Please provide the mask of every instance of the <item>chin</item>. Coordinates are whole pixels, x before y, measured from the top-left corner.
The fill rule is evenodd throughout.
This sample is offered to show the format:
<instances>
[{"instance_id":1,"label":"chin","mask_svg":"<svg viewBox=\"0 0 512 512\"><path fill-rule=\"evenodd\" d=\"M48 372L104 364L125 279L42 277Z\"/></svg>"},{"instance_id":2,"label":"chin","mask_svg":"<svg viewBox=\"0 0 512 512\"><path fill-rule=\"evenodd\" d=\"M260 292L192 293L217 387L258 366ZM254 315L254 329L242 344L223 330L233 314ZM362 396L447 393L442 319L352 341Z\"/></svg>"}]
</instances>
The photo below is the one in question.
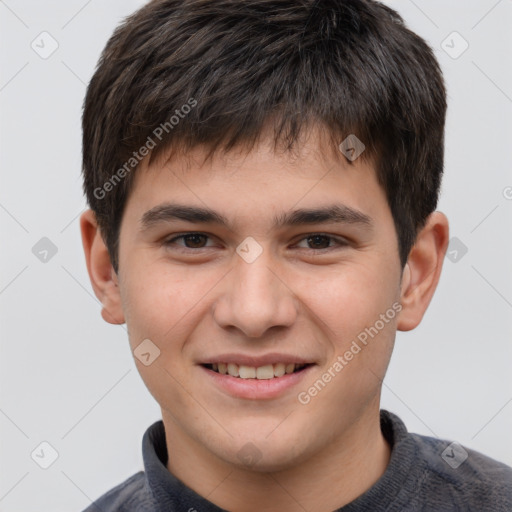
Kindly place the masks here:
<instances>
[{"instance_id":1,"label":"chin","mask_svg":"<svg viewBox=\"0 0 512 512\"><path fill-rule=\"evenodd\" d=\"M256 473L274 473L286 470L296 466L297 462L295 458L289 454L273 454L266 452L262 452L259 459L252 461L246 461L240 460L236 454L234 454L234 459L230 460L229 463L234 465L240 469L246 471L250 471Z\"/></svg>"},{"instance_id":2,"label":"chin","mask_svg":"<svg viewBox=\"0 0 512 512\"><path fill-rule=\"evenodd\" d=\"M307 458L307 449L291 436L281 437L275 435L275 432L266 437L272 429L263 429L255 431L261 433L260 438L253 435L246 436L242 439L238 439L223 451L216 454L228 463L234 465L243 470L262 473L277 472L285 470L295 466L301 459ZM220 445L215 445L215 451L217 452ZM288 435L288 431L282 431ZM233 450L234 445L238 448ZM271 439L272 435L276 438Z\"/></svg>"}]
</instances>

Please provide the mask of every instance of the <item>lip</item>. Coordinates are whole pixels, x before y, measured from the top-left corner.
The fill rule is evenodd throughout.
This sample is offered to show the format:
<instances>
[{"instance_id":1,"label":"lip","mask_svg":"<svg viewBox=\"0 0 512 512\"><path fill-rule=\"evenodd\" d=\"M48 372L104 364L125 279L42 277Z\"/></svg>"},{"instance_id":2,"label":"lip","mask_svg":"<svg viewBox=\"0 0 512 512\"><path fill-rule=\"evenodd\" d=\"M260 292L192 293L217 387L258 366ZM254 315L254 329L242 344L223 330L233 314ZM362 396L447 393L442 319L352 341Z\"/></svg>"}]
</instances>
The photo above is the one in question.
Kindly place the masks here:
<instances>
[{"instance_id":1,"label":"lip","mask_svg":"<svg viewBox=\"0 0 512 512\"><path fill-rule=\"evenodd\" d=\"M206 358L198 363L201 364L228 363L253 367L259 367L271 364L283 363L284 365L292 363L299 364L312 364L315 362L301 357L288 354L278 353L269 353L258 357L249 355L230 353L228 353Z\"/></svg>"},{"instance_id":2,"label":"lip","mask_svg":"<svg viewBox=\"0 0 512 512\"><path fill-rule=\"evenodd\" d=\"M205 374L206 378L211 379L212 382L223 391L234 397L239 398L255 400L265 400L276 398L300 383L310 372L317 364L311 364L301 370L290 374L286 374L280 377L275 377L271 379L244 379L218 373L203 366L199 365L200 370ZM229 362L224 359L219 362Z\"/></svg>"}]
</instances>

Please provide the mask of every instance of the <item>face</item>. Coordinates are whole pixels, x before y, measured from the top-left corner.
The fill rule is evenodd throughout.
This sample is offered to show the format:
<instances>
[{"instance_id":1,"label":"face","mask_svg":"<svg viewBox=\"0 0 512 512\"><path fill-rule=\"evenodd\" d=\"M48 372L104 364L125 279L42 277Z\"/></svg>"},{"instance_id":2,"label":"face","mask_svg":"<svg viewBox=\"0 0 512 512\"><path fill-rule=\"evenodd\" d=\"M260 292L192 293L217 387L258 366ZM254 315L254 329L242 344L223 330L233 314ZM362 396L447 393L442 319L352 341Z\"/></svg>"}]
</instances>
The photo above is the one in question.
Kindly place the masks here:
<instances>
[{"instance_id":1,"label":"face","mask_svg":"<svg viewBox=\"0 0 512 512\"><path fill-rule=\"evenodd\" d=\"M241 466L258 458L260 470L280 470L328 449L336 439L351 438L368 416L378 411L381 383L392 351L399 308L401 270L395 229L389 206L371 165L360 158L349 164L344 158L327 157L317 137L310 137L297 154L275 153L265 140L248 154L236 153L219 154L206 164L201 148L162 164L140 165L125 211L120 231L118 280L122 307L132 350L145 353L145 364L135 359L143 380L162 408L164 422L211 456ZM223 375L227 364L231 374Z\"/></svg>"}]
</instances>

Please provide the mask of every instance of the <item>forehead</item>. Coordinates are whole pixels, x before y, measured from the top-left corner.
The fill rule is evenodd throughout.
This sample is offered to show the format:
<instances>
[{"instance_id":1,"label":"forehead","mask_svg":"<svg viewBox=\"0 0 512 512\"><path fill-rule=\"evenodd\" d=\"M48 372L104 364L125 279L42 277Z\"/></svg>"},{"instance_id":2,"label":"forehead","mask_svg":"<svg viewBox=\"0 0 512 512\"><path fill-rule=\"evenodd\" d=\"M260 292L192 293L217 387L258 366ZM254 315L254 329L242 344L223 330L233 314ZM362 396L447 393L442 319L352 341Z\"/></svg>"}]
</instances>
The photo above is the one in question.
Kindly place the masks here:
<instances>
[{"instance_id":1,"label":"forehead","mask_svg":"<svg viewBox=\"0 0 512 512\"><path fill-rule=\"evenodd\" d=\"M196 208L196 217L203 215L206 220L229 224L229 217L243 215L266 217L276 226L290 220L289 210L300 208L304 210L315 208L320 205L334 207L330 214L354 219L359 215L360 222L365 222L376 213L376 206L388 206L383 191L377 181L375 170L370 159L359 158L350 162L340 150L327 142L326 138L311 133L290 151L276 150L269 138L264 139L249 150L242 148L212 153L205 147L198 146L186 152L177 151L170 155L161 154L151 164L146 157L137 169L127 207L136 209L142 222L154 220L159 216L158 207L170 202L183 206L189 205ZM344 212L334 205L340 205Z\"/></svg>"},{"instance_id":2,"label":"forehead","mask_svg":"<svg viewBox=\"0 0 512 512\"><path fill-rule=\"evenodd\" d=\"M260 167L253 170L253 177L257 179L267 168L263 165L270 162L274 175L281 170L292 169L295 175L306 176L335 165L342 168L359 167L374 168L373 148L366 146L353 133L347 136L337 135L320 122L313 121L303 125L292 142L288 142L286 135L276 134L270 118L255 141L243 141L236 146L227 150L223 141L214 146L210 144L196 144L189 148L184 142L177 141L169 148L157 145L152 155L144 159L136 170L136 180L166 170L182 177L194 171L201 171L203 179L208 179L208 173L221 171L227 176L239 172L245 168L250 169L250 164L246 168L243 163L249 163L256 158L260 160ZM355 162L349 159L352 149L357 150Z\"/></svg>"}]
</instances>

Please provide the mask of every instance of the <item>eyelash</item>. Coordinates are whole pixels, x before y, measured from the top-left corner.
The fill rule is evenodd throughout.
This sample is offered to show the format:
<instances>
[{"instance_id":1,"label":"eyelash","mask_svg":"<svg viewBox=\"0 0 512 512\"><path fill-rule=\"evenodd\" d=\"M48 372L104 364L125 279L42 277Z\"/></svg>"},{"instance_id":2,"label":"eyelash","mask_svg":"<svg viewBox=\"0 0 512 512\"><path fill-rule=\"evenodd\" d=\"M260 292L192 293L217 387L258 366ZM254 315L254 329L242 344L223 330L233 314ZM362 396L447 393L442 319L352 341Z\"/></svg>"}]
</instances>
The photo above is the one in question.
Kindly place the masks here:
<instances>
[{"instance_id":1,"label":"eyelash","mask_svg":"<svg viewBox=\"0 0 512 512\"><path fill-rule=\"evenodd\" d=\"M323 233L312 233L300 239L297 243L299 243L310 238L317 237L323 237L335 242L339 248L344 247L350 245L347 241L342 238L336 237ZM197 235L206 237L207 239L211 239L210 235L200 232L189 232L176 236L170 239L165 240L162 244L167 247L171 247L177 240L184 239L189 236ZM181 250L185 252L192 251L196 252L202 249L208 249L209 247L190 248L190 247L181 246ZM337 248L333 246L334 247L330 247L319 249L308 249L316 252L329 251Z\"/></svg>"}]
</instances>

